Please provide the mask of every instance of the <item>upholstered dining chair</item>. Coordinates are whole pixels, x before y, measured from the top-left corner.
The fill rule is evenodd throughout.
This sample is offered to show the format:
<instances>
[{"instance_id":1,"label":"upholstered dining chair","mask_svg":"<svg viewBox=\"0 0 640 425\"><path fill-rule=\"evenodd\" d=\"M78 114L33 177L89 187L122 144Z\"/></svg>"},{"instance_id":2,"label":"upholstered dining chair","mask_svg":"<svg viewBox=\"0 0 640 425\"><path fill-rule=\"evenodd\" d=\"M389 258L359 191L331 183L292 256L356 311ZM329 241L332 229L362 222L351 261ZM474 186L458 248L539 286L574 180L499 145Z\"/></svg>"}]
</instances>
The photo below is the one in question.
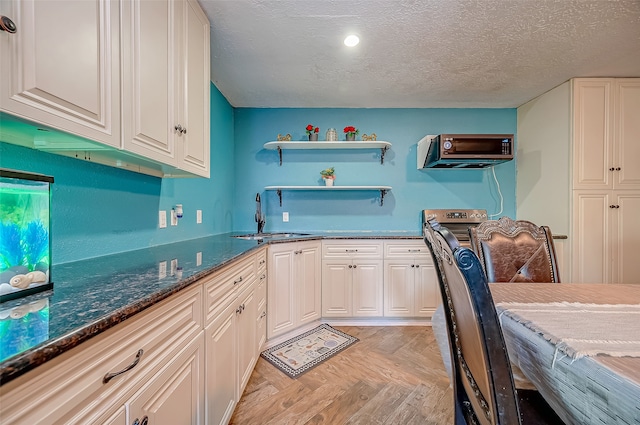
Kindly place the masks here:
<instances>
[{"instance_id":1,"label":"upholstered dining chair","mask_svg":"<svg viewBox=\"0 0 640 425\"><path fill-rule=\"evenodd\" d=\"M555 250L550 229L546 226L538 226L527 220L514 220L505 216L497 220L488 220L475 227L469 228L471 247L480 260L489 282L540 282L555 283L560 282Z\"/></svg>"},{"instance_id":2,"label":"upholstered dining chair","mask_svg":"<svg viewBox=\"0 0 640 425\"><path fill-rule=\"evenodd\" d=\"M452 360L455 424L509 425L520 424L563 424L537 391L516 390L505 343L485 274L478 258L472 250L461 247L453 234L434 220L430 220L425 237L425 242L430 249L436 268L446 319L450 352Z\"/></svg>"}]
</instances>

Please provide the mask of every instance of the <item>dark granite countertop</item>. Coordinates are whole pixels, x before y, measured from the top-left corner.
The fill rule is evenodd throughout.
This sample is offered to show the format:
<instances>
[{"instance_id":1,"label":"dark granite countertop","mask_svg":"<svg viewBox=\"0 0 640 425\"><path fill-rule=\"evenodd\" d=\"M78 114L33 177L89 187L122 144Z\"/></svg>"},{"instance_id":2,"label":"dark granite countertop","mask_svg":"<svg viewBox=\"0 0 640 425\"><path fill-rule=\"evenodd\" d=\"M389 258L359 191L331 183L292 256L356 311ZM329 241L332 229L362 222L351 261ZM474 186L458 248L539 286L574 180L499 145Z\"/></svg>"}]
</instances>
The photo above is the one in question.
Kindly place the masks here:
<instances>
[{"instance_id":1,"label":"dark granite countertop","mask_svg":"<svg viewBox=\"0 0 640 425\"><path fill-rule=\"evenodd\" d=\"M0 385L8 382L153 305L267 243L276 243L315 239L421 239L420 232L316 232L304 237L271 240L267 242L238 239L229 236L243 234L239 232L213 236L53 266L51 274L55 289L19 299L0 303ZM162 262L166 262L166 274L161 269ZM172 259L176 266L172 272Z\"/></svg>"}]
</instances>

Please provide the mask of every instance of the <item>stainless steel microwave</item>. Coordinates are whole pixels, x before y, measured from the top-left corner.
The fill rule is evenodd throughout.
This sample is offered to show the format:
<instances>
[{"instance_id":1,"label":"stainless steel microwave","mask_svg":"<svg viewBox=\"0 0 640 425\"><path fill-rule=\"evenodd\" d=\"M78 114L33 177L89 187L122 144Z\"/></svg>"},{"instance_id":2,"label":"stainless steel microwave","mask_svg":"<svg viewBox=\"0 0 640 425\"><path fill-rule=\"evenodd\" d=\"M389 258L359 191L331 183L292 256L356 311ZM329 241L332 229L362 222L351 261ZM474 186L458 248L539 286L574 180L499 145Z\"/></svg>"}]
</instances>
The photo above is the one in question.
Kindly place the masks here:
<instances>
[{"instance_id":1,"label":"stainless steel microwave","mask_svg":"<svg viewBox=\"0 0 640 425\"><path fill-rule=\"evenodd\" d=\"M512 160L514 156L514 134L442 134L426 136L418 142L417 157L417 168L481 168Z\"/></svg>"}]
</instances>

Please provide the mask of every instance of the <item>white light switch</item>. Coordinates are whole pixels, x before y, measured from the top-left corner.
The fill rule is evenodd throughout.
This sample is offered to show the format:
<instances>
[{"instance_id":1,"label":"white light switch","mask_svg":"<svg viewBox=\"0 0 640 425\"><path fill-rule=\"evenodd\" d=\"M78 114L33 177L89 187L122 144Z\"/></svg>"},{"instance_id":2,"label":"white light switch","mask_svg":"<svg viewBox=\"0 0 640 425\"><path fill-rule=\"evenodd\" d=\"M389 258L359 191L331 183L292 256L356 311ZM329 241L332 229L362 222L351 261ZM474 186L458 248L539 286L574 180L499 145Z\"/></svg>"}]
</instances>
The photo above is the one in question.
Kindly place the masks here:
<instances>
[{"instance_id":1,"label":"white light switch","mask_svg":"<svg viewBox=\"0 0 640 425\"><path fill-rule=\"evenodd\" d=\"M170 275L173 276L175 275L178 267L178 260L176 259L172 259L171 262L171 268Z\"/></svg>"},{"instance_id":2,"label":"white light switch","mask_svg":"<svg viewBox=\"0 0 640 425\"><path fill-rule=\"evenodd\" d=\"M289 222L289 213L287 212L283 212L283 218L282 216L283 222Z\"/></svg>"},{"instance_id":3,"label":"white light switch","mask_svg":"<svg viewBox=\"0 0 640 425\"><path fill-rule=\"evenodd\" d=\"M162 279L166 277L167 275L167 261L163 261L159 263L158 275L159 279Z\"/></svg>"},{"instance_id":4,"label":"white light switch","mask_svg":"<svg viewBox=\"0 0 640 425\"><path fill-rule=\"evenodd\" d=\"M178 219L176 211L173 208L171 211L171 226L177 226L178 222Z\"/></svg>"},{"instance_id":5,"label":"white light switch","mask_svg":"<svg viewBox=\"0 0 640 425\"><path fill-rule=\"evenodd\" d=\"M201 224L202 222L202 210L197 210L196 213L196 222L197 224Z\"/></svg>"},{"instance_id":6,"label":"white light switch","mask_svg":"<svg viewBox=\"0 0 640 425\"><path fill-rule=\"evenodd\" d=\"M159 212L159 228L166 228L167 226L167 218L166 211L162 210L160 211Z\"/></svg>"},{"instance_id":7,"label":"white light switch","mask_svg":"<svg viewBox=\"0 0 640 425\"><path fill-rule=\"evenodd\" d=\"M196 257L196 265L198 266L202 265L202 252L197 252Z\"/></svg>"}]
</instances>

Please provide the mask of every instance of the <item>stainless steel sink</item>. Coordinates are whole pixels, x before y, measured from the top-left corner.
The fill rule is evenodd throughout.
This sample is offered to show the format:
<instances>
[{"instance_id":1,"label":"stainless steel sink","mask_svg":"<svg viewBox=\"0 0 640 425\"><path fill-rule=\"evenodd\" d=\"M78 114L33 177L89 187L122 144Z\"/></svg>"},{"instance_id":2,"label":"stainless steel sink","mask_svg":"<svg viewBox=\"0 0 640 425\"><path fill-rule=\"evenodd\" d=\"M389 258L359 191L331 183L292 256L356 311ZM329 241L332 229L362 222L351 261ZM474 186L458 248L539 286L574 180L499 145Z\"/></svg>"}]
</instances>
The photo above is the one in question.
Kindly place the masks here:
<instances>
[{"instance_id":1,"label":"stainless steel sink","mask_svg":"<svg viewBox=\"0 0 640 425\"><path fill-rule=\"evenodd\" d=\"M252 233L254 234L237 235L232 237L240 239L253 240L260 240L280 238L293 238L310 235L306 233Z\"/></svg>"}]
</instances>

